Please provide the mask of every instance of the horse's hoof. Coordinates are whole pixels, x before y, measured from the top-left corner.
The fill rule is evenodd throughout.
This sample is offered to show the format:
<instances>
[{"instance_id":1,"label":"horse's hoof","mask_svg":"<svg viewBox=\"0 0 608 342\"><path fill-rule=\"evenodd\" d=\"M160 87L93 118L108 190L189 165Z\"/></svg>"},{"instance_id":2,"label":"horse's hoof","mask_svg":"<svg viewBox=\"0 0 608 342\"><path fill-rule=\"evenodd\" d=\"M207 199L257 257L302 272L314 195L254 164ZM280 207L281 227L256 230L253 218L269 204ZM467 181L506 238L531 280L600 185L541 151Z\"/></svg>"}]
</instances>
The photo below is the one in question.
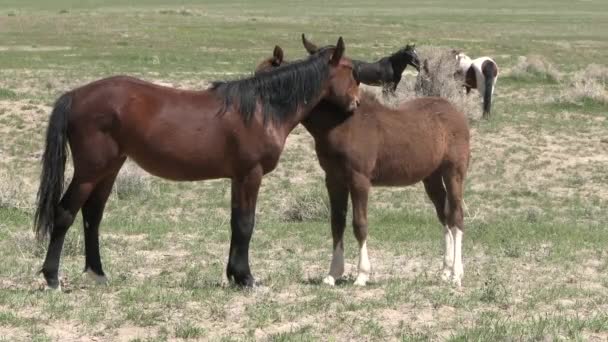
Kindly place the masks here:
<instances>
[{"instance_id":1,"label":"horse's hoof","mask_svg":"<svg viewBox=\"0 0 608 342\"><path fill-rule=\"evenodd\" d=\"M242 276L240 277L235 275L234 277L234 281L236 285L243 287L249 288L253 288L255 285L255 280L251 274L247 274L249 275Z\"/></svg>"},{"instance_id":2,"label":"horse's hoof","mask_svg":"<svg viewBox=\"0 0 608 342\"><path fill-rule=\"evenodd\" d=\"M41 269L37 274L38 274L42 273L44 277L46 283L45 290L53 291L57 290L61 291L61 284L57 274L55 273L53 276L50 272L43 270L45 269Z\"/></svg>"},{"instance_id":3,"label":"horse's hoof","mask_svg":"<svg viewBox=\"0 0 608 342\"><path fill-rule=\"evenodd\" d=\"M330 286L335 286L335 280L333 276L329 275L323 279L323 283L324 283Z\"/></svg>"},{"instance_id":4,"label":"horse's hoof","mask_svg":"<svg viewBox=\"0 0 608 342\"><path fill-rule=\"evenodd\" d=\"M441 277L442 281L446 282L450 282L452 279L452 272L448 269L446 269L442 271Z\"/></svg>"},{"instance_id":5,"label":"horse's hoof","mask_svg":"<svg viewBox=\"0 0 608 342\"><path fill-rule=\"evenodd\" d=\"M462 281L461 276L457 276L455 275L452 279L451 281L453 285L454 286L458 289L461 289L462 287Z\"/></svg>"},{"instance_id":6,"label":"horse's hoof","mask_svg":"<svg viewBox=\"0 0 608 342\"><path fill-rule=\"evenodd\" d=\"M355 279L354 285L358 286L362 286L362 287L366 286L366 284L368 280L368 276L364 274L359 274L357 277L356 281Z\"/></svg>"},{"instance_id":7,"label":"horse's hoof","mask_svg":"<svg viewBox=\"0 0 608 342\"><path fill-rule=\"evenodd\" d=\"M97 284L102 285L106 285L108 284L108 280L106 276L104 275L100 275L94 272L92 269L88 268L87 269L85 272L86 272L89 279L93 281Z\"/></svg>"}]
</instances>

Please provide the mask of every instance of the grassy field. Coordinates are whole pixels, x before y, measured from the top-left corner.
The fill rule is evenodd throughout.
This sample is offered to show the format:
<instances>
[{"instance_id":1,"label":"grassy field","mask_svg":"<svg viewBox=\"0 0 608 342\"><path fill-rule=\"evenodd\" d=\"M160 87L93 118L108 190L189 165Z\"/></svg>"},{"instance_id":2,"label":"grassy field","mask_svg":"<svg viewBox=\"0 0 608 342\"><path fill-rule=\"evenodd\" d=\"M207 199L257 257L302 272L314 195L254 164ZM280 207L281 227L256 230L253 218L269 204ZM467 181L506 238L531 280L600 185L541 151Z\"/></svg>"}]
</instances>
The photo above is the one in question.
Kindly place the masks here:
<instances>
[{"instance_id":1,"label":"grassy field","mask_svg":"<svg viewBox=\"0 0 608 342\"><path fill-rule=\"evenodd\" d=\"M120 341L209 340L430 340L477 341L518 340L607 340L608 334L608 104L605 86L608 78L608 1L537 0L508 2L470 1L456 8L452 1L273 1L61 0L0 0L0 340ZM174 183L151 177L130 163L121 173L102 222L101 252L110 285L95 286L81 273L84 264L81 220L69 232L62 260L63 293L42 291L42 278L37 276L47 245L36 242L31 228L43 140L51 104L64 91L100 77L123 73L184 88L202 88L208 81L245 75L279 43L290 59L305 55L298 36L304 31L319 44L333 43L343 34L349 57L372 60L408 43L461 49L471 56L493 55L501 68L492 120L472 123L472 160L465 193L466 207L464 249L465 274L462 290L440 282L442 230L421 185L405 188L376 188L370 200L370 255L374 277L366 289L353 286L358 250L349 228L346 243L346 279L333 289L321 284L331 259L331 240L322 171L317 164L311 137L299 126L290 137L279 165L263 182L251 256L253 272L263 286L245 291L228 286L223 279L228 250L230 181L222 180L193 183ZM586 73L596 77L596 95L588 95L577 75L591 64L600 64Z\"/></svg>"}]
</instances>

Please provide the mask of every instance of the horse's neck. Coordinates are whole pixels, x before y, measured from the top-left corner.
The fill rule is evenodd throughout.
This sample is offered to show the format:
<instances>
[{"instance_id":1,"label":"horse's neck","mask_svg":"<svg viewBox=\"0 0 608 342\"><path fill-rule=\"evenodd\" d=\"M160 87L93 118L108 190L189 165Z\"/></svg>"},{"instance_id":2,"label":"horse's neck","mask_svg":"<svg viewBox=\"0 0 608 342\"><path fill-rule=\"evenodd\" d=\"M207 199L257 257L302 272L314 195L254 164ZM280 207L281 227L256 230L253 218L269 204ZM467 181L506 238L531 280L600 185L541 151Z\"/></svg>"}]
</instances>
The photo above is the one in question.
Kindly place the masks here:
<instances>
[{"instance_id":1,"label":"horse's neck","mask_svg":"<svg viewBox=\"0 0 608 342\"><path fill-rule=\"evenodd\" d=\"M401 70L402 72L411 61L412 59L410 55L404 53L403 55L398 55L392 56L389 59L393 67L396 71L397 71Z\"/></svg>"},{"instance_id":2,"label":"horse's neck","mask_svg":"<svg viewBox=\"0 0 608 342\"><path fill-rule=\"evenodd\" d=\"M329 90L329 85L324 85L324 86L320 93L314 98L310 101L304 105L297 108L295 115L291 116L291 119L286 122L284 126L284 131L286 135L290 133L297 125L307 119L315 108L327 94Z\"/></svg>"}]
</instances>

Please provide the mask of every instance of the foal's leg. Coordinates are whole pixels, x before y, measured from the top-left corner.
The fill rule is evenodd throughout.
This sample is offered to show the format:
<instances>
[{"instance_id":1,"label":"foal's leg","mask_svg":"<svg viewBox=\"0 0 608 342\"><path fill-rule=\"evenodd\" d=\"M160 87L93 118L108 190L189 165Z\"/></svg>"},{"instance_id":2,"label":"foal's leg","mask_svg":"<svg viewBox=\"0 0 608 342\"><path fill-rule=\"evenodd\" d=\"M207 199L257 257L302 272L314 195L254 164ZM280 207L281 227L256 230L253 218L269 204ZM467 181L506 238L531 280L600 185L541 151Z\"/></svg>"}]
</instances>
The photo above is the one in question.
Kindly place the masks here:
<instances>
[{"instance_id":1,"label":"foal's leg","mask_svg":"<svg viewBox=\"0 0 608 342\"><path fill-rule=\"evenodd\" d=\"M460 288L463 275L462 250L462 240L464 227L463 210L462 204L463 196L464 178L465 172L456 166L454 166L447 169L443 177L447 191L447 201L446 205L447 209L447 223L451 231L453 238L453 249L454 261L452 271L452 282Z\"/></svg>"},{"instance_id":2,"label":"foal's leg","mask_svg":"<svg viewBox=\"0 0 608 342\"><path fill-rule=\"evenodd\" d=\"M250 271L249 261L248 257L250 240L254 230L256 203L259 189L263 173L262 166L255 166L248 174L232 179L232 195L231 204L232 208L231 219L231 231L232 231L228 264L226 273L229 280L233 280L238 285L252 287L255 281Z\"/></svg>"},{"instance_id":3,"label":"foal's leg","mask_svg":"<svg viewBox=\"0 0 608 342\"><path fill-rule=\"evenodd\" d=\"M326 177L326 185L330 199L331 215L331 225L333 241L333 253L328 276L322 281L331 286L335 285L335 280L339 279L344 274L344 255L343 234L345 229L348 198L348 188L339 177L335 177L328 174Z\"/></svg>"},{"instance_id":4,"label":"foal's leg","mask_svg":"<svg viewBox=\"0 0 608 342\"><path fill-rule=\"evenodd\" d=\"M446 192L442 179L440 171L437 171L423 181L426 192L433 203L435 207L437 216L444 229L444 255L442 277L443 280L447 281L451 279L454 259L454 245L453 236L450 228L446 223L446 217L448 210Z\"/></svg>"},{"instance_id":5,"label":"foal's leg","mask_svg":"<svg viewBox=\"0 0 608 342\"><path fill-rule=\"evenodd\" d=\"M94 183L90 182L84 182L74 179L69 186L56 209L55 221L50 235L50 239L48 248L44 263L40 272L43 274L49 288L54 289L60 288L58 273L61 253L66 233L72 224L76 215L94 187Z\"/></svg>"},{"instance_id":6,"label":"foal's leg","mask_svg":"<svg viewBox=\"0 0 608 342\"><path fill-rule=\"evenodd\" d=\"M350 188L353 210L353 226L355 236L359 243L360 253L358 267L358 274L354 285L365 286L369 278L371 270L371 266L368 255L367 246L368 225L367 212L369 190L371 186L370 180L362 174L354 174L351 183Z\"/></svg>"},{"instance_id":7,"label":"foal's leg","mask_svg":"<svg viewBox=\"0 0 608 342\"><path fill-rule=\"evenodd\" d=\"M92 280L100 284L107 284L107 279L103 270L99 250L99 226L102 218L105 205L110 194L115 180L121 167L126 158L122 158L116 162L115 170L98 183L83 206L82 211L84 230L85 252L85 266L84 270Z\"/></svg>"}]
</instances>

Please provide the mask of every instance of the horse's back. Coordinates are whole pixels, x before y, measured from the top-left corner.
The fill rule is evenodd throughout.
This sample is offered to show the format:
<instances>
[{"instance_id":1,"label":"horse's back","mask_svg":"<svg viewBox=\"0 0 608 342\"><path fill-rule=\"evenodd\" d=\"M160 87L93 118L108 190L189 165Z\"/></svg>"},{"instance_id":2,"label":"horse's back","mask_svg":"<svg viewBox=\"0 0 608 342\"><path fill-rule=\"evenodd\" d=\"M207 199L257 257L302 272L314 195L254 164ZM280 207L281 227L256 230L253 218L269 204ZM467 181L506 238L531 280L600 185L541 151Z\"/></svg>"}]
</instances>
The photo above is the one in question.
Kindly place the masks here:
<instances>
[{"instance_id":1,"label":"horse's back","mask_svg":"<svg viewBox=\"0 0 608 342\"><path fill-rule=\"evenodd\" d=\"M466 152L468 155L470 137L470 133L467 116L453 104L445 98L437 97L423 97L402 103L399 108L400 112L411 120L419 123L418 129L425 135L432 137L444 137L439 143L445 155L444 157L449 159L456 156L449 156L454 153L461 154Z\"/></svg>"}]
</instances>

